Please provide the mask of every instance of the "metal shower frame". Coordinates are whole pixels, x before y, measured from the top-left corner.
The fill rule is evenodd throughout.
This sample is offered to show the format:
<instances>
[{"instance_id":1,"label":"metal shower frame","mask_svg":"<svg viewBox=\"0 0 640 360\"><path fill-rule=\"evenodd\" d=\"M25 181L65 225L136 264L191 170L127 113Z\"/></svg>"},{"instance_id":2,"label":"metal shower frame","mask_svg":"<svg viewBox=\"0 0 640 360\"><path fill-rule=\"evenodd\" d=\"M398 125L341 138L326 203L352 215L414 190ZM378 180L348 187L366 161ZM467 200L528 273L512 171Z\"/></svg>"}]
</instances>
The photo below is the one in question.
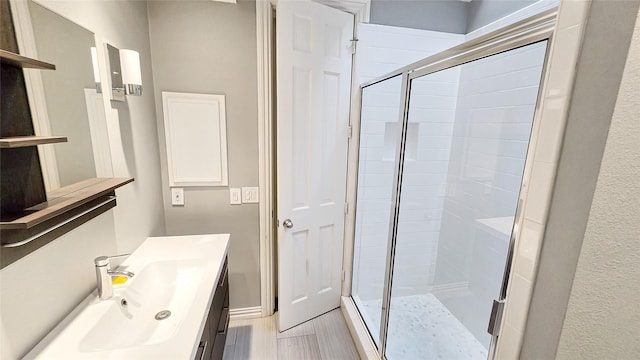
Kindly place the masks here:
<instances>
[{"instance_id":1,"label":"metal shower frame","mask_svg":"<svg viewBox=\"0 0 640 360\"><path fill-rule=\"evenodd\" d=\"M557 19L557 8L553 8L471 40L398 69L360 85L359 93L360 99L360 115L362 107L362 93L365 88L398 76L402 76L401 97L401 109L399 115L401 126L400 137L396 149L393 190L386 259L382 309L378 349L381 359L386 359L386 350L389 320L389 306L391 302L391 293L400 206L400 200L408 122L411 80L430 74L541 41L547 40L547 49L542 74L542 79L535 110L535 114L539 113L541 95L543 91L545 74ZM494 358L508 285L516 240L519 235L518 225L522 219L522 197L519 197L509 244L502 285L498 300L499 306L492 313L491 324L495 324L488 355L489 360ZM351 220L355 221L357 209L357 197ZM524 168L531 166L531 160L527 157ZM355 226L351 235L355 238ZM534 115L534 123L539 120Z\"/></svg>"}]
</instances>

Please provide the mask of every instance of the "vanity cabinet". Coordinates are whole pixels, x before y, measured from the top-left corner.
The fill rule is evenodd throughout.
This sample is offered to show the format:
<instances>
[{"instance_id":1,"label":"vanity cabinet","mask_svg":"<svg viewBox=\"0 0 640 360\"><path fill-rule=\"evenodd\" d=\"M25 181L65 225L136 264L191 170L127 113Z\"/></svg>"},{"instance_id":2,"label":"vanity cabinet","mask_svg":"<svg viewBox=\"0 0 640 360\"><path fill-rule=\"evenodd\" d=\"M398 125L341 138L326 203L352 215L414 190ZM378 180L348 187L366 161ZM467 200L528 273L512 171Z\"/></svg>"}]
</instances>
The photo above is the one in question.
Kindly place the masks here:
<instances>
[{"instance_id":1,"label":"vanity cabinet","mask_svg":"<svg viewBox=\"0 0 640 360\"><path fill-rule=\"evenodd\" d=\"M226 338L229 322L229 302L228 279L228 262L226 258L222 269L220 278L216 287L214 295L199 344L197 353L194 360L217 360L222 359L225 346Z\"/></svg>"}]
</instances>

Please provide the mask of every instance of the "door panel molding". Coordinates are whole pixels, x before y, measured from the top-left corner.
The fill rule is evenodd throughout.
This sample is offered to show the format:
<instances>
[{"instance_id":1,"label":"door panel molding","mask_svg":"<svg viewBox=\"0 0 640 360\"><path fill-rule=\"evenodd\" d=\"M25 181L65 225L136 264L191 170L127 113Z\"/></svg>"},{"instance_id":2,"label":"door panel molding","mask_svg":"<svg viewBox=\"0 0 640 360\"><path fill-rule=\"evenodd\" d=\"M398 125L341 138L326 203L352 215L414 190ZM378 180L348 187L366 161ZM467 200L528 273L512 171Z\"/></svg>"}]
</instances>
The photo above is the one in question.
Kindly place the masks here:
<instances>
[{"instance_id":1,"label":"door panel molding","mask_svg":"<svg viewBox=\"0 0 640 360\"><path fill-rule=\"evenodd\" d=\"M343 262L346 183L348 147L348 131L350 110L352 57L351 47L354 19L353 15L310 1L282 1L278 3L277 50L277 115L278 119L277 168L278 218L282 221L289 220L291 227L278 228L278 278L279 328L284 330L338 307L342 290L342 266Z\"/></svg>"}]
</instances>

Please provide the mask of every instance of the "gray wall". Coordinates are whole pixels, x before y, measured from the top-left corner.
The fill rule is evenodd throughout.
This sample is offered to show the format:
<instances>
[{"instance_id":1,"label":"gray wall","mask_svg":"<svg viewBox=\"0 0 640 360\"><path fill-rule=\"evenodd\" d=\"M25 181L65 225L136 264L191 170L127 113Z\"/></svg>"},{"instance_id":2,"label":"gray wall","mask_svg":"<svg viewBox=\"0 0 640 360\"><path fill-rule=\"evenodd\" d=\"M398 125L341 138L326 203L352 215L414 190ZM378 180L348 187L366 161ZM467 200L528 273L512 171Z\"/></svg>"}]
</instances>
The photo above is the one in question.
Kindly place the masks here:
<instances>
[{"instance_id":1,"label":"gray wall","mask_svg":"<svg viewBox=\"0 0 640 360\"><path fill-rule=\"evenodd\" d=\"M640 107L640 23L637 21L611 123L582 247L572 288L557 355L557 359L636 359L640 353L640 308L637 301L640 290L640 279L637 274L640 267L640 251L637 243L640 238L640 157L640 123L637 118Z\"/></svg>"},{"instance_id":2,"label":"gray wall","mask_svg":"<svg viewBox=\"0 0 640 360\"><path fill-rule=\"evenodd\" d=\"M630 358L623 355L624 349L637 332L637 322L633 323L634 312L625 313L629 306L637 305L635 299L624 297L629 289L637 288L637 275L630 274L638 267L625 269L624 264L638 266L626 256L620 256L627 248L637 252L637 226L626 230L625 220L638 224L637 203L633 203L628 185L638 181L636 177L609 182L605 179L616 174L603 172L607 170L618 171L634 163L631 153L616 154L625 148L612 147L613 154L603 162L608 133L615 107L640 1L618 1L614 7L608 0L597 0L592 2L586 25L580 56L576 65L576 75L554 189L525 331L520 359L554 359L556 355L561 333L567 334L562 355L568 359ZM632 220L608 211L608 207L617 203L621 210L629 211L617 199L621 193L608 187L618 185L629 189L623 196L635 210L625 216L636 216ZM624 118L611 141L632 141L633 132L621 136L620 131L633 130L632 119ZM592 205L599 176L603 178L603 190ZM604 272L597 277L585 279L591 266ZM585 257L576 274L584 238ZM624 93L623 101L637 94L637 89L633 89L630 94ZM603 308L591 315L594 302ZM587 340L591 342L583 355L579 355ZM616 164L619 157L626 158L629 163ZM566 312L570 321L562 330ZM575 307L567 314L570 298ZM607 351L601 357L591 350ZM589 321L591 316L599 317L598 321ZM588 231L587 224L593 221L592 228ZM586 292L588 298L578 299ZM574 276L577 283L573 294ZM620 357L609 351L619 351ZM594 211L594 218L590 218L590 211ZM629 237L619 239L616 234ZM606 319L606 326L599 322ZM583 339L582 334L592 336ZM610 315L619 311L616 317ZM598 338L591 337L597 332Z\"/></svg>"},{"instance_id":3,"label":"gray wall","mask_svg":"<svg viewBox=\"0 0 640 360\"><path fill-rule=\"evenodd\" d=\"M539 0L474 0L468 3L460 0L371 0L370 23L393 26L463 34L471 32L538 1Z\"/></svg>"},{"instance_id":4,"label":"gray wall","mask_svg":"<svg viewBox=\"0 0 640 360\"><path fill-rule=\"evenodd\" d=\"M375 24L394 26L462 34L466 33L467 14L467 10L468 3L456 0L423 0L419 1L411 0L371 0L370 19L370 23Z\"/></svg>"},{"instance_id":5,"label":"gray wall","mask_svg":"<svg viewBox=\"0 0 640 360\"><path fill-rule=\"evenodd\" d=\"M229 205L229 191L227 187L185 188L185 206L173 207L170 203L170 189L168 183L161 91L170 91L226 95L229 187L258 186L257 107L257 71L255 17L255 2L242 0L235 4L205 1L151 1L148 7L155 87L158 133L162 163L162 176L167 235L212 233L231 233L229 256L231 308L260 306L259 229L259 209L257 204ZM208 154L202 154L201 161L206 161Z\"/></svg>"},{"instance_id":6,"label":"gray wall","mask_svg":"<svg viewBox=\"0 0 640 360\"><path fill-rule=\"evenodd\" d=\"M466 33L468 33L478 29L505 16L517 11L538 1L539 0L474 0L469 3L467 10L467 20Z\"/></svg>"},{"instance_id":7,"label":"gray wall","mask_svg":"<svg viewBox=\"0 0 640 360\"><path fill-rule=\"evenodd\" d=\"M160 169L154 100L151 67L146 3L138 1L83 1L39 0L38 2L95 33L98 41L107 41L120 48L134 49L140 52L143 81L148 90L142 97L128 97L126 103L114 104L105 103L110 146L114 176L134 176L136 181L117 190L118 206L1 270L0 275L0 358L10 360L20 358L56 325L84 298L95 289L96 281L93 260L96 256L130 252L149 236L162 235L164 231L164 219L161 197Z\"/></svg>"}]
</instances>

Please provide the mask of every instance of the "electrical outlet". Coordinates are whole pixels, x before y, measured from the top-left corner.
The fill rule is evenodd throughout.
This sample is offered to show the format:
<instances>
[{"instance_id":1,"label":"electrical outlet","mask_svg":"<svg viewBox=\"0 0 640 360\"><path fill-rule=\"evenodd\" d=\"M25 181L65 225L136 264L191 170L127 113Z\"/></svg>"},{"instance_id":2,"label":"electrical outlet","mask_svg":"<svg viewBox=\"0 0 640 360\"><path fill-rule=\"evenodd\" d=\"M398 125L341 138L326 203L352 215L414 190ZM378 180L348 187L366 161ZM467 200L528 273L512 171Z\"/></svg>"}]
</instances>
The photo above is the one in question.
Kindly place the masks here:
<instances>
[{"instance_id":1,"label":"electrical outlet","mask_svg":"<svg viewBox=\"0 0 640 360\"><path fill-rule=\"evenodd\" d=\"M230 188L230 204L233 205L238 205L242 204L241 193L241 189L239 188Z\"/></svg>"},{"instance_id":2,"label":"electrical outlet","mask_svg":"<svg viewBox=\"0 0 640 360\"><path fill-rule=\"evenodd\" d=\"M242 202L245 203L258 203L259 201L258 196L259 192L258 187L242 187Z\"/></svg>"},{"instance_id":3,"label":"electrical outlet","mask_svg":"<svg viewBox=\"0 0 640 360\"><path fill-rule=\"evenodd\" d=\"M184 189L182 188L171 188L171 202L173 206L184 206Z\"/></svg>"}]
</instances>

